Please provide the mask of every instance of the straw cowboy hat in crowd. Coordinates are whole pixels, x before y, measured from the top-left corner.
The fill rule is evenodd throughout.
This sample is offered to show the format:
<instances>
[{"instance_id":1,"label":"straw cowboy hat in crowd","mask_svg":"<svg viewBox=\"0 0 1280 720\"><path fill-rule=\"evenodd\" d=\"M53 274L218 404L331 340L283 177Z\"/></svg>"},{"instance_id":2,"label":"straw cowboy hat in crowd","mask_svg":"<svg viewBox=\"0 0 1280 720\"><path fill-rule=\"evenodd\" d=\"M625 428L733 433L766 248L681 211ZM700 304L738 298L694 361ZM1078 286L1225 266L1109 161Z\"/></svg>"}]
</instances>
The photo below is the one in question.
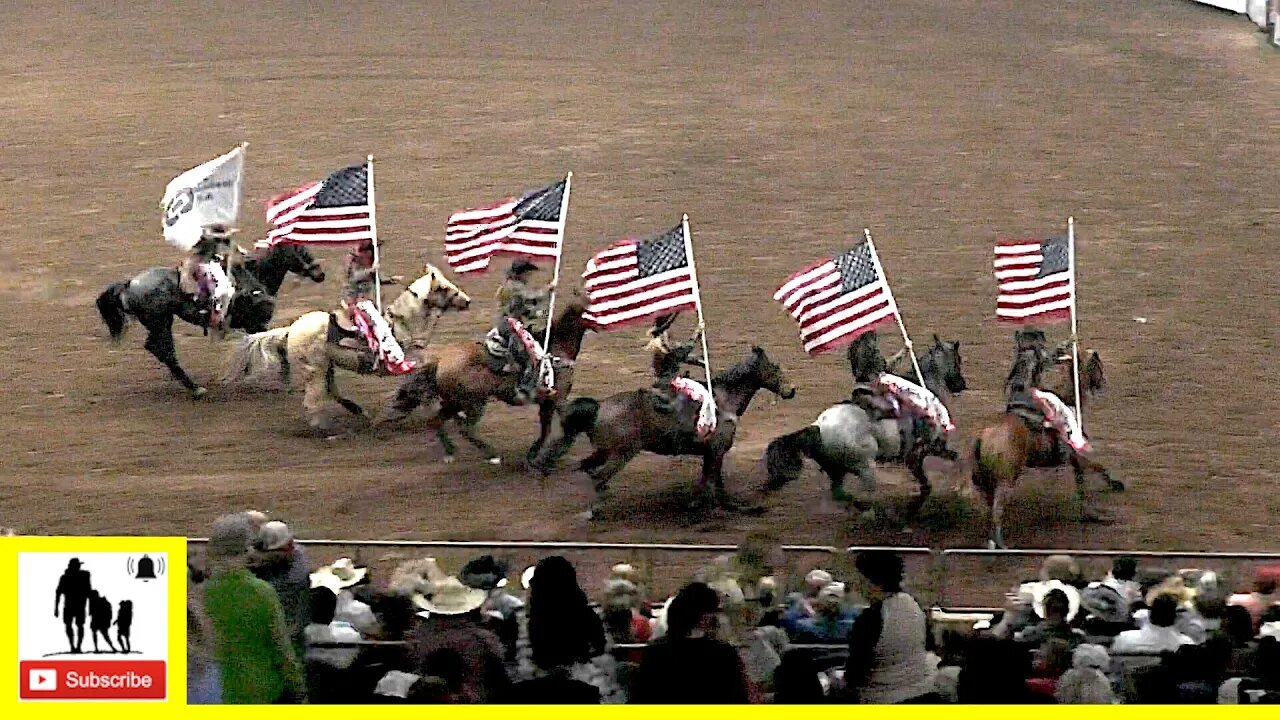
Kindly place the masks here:
<instances>
[{"instance_id":1,"label":"straw cowboy hat in crowd","mask_svg":"<svg viewBox=\"0 0 1280 720\"><path fill-rule=\"evenodd\" d=\"M1154 600L1161 595L1170 595L1176 598L1181 606L1189 606L1195 599L1197 595L1196 590L1186 586L1183 577L1174 574L1148 590L1145 597L1145 601L1148 606L1152 605Z\"/></svg>"},{"instance_id":2,"label":"straw cowboy hat in crowd","mask_svg":"<svg viewBox=\"0 0 1280 720\"><path fill-rule=\"evenodd\" d=\"M411 596L415 594L429 595L435 584L443 581L448 576L439 566L437 560L431 556L405 562L396 567L392 574L388 588L394 594L404 596Z\"/></svg>"},{"instance_id":3,"label":"straw cowboy hat in crowd","mask_svg":"<svg viewBox=\"0 0 1280 720\"><path fill-rule=\"evenodd\" d=\"M255 545L256 549L263 552L280 550L285 548L293 542L292 532L286 523L279 521L270 521L263 524L259 530Z\"/></svg>"},{"instance_id":4,"label":"straw cowboy hat in crowd","mask_svg":"<svg viewBox=\"0 0 1280 720\"><path fill-rule=\"evenodd\" d=\"M483 590L466 586L458 578L450 576L435 585L432 595L414 594L411 599L415 606L431 615L455 616L470 613L482 607L489 595Z\"/></svg>"},{"instance_id":5,"label":"straw cowboy hat in crowd","mask_svg":"<svg viewBox=\"0 0 1280 720\"><path fill-rule=\"evenodd\" d=\"M327 587L336 593L344 589L358 584L366 577L368 569L364 567L356 567L350 558L344 558L337 559L332 565L321 568L310 575L312 588L319 587Z\"/></svg>"},{"instance_id":6,"label":"straw cowboy hat in crowd","mask_svg":"<svg viewBox=\"0 0 1280 720\"><path fill-rule=\"evenodd\" d=\"M1045 618L1045 599L1049 592L1058 590L1065 594L1068 600L1069 608L1066 620L1070 621L1074 619L1080 610L1082 600L1080 590L1055 579L1045 582L1029 584L1032 597L1032 607L1037 616L1041 618Z\"/></svg>"}]
</instances>

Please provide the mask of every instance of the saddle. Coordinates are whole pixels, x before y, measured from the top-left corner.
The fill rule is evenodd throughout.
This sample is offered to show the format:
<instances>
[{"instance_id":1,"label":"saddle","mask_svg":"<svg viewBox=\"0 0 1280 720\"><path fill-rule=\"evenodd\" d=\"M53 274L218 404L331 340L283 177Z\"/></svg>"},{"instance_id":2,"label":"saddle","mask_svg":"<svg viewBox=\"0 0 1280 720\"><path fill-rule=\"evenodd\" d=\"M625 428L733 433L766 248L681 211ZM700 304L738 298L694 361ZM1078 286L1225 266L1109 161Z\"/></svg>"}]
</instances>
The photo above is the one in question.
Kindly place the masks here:
<instances>
[{"instance_id":1,"label":"saddle","mask_svg":"<svg viewBox=\"0 0 1280 720\"><path fill-rule=\"evenodd\" d=\"M352 320L348 309L343 307L331 312L329 316L330 320L327 331L326 339L329 343L346 347L354 347L360 349L368 349L363 336Z\"/></svg>"},{"instance_id":2,"label":"saddle","mask_svg":"<svg viewBox=\"0 0 1280 720\"><path fill-rule=\"evenodd\" d=\"M866 384L859 383L854 386L850 402L862 408L874 422L885 419L898 419L899 413L892 401L883 394Z\"/></svg>"}]
</instances>

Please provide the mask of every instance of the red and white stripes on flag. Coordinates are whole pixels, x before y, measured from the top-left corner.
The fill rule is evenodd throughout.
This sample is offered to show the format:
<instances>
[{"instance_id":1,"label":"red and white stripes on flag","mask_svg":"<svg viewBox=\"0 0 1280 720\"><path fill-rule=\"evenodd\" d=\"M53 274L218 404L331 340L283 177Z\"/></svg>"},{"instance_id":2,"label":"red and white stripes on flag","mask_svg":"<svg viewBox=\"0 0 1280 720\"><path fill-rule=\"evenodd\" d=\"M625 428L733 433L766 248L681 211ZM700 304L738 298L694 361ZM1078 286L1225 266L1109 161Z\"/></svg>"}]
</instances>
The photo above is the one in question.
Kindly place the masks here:
<instances>
[{"instance_id":1,"label":"red and white stripes on flag","mask_svg":"<svg viewBox=\"0 0 1280 720\"><path fill-rule=\"evenodd\" d=\"M1001 321L1018 324L1052 322L1070 319L1073 306L1074 281L1071 260L1071 237L1057 237L1043 240L1000 241L995 245L994 274L998 284L996 318Z\"/></svg>"},{"instance_id":2,"label":"red and white stripes on flag","mask_svg":"<svg viewBox=\"0 0 1280 720\"><path fill-rule=\"evenodd\" d=\"M268 201L266 212L267 221L272 227L266 239L257 242L260 247L285 243L308 244L352 244L376 239L372 206L370 202L370 176L368 163L343 168L322 181L310 183L299 188L279 194Z\"/></svg>"},{"instance_id":3,"label":"red and white stripes on flag","mask_svg":"<svg viewBox=\"0 0 1280 720\"><path fill-rule=\"evenodd\" d=\"M796 273L778 289L774 296L800 325L800 336L806 352L812 355L823 353L847 344L863 334L893 320L898 311L868 240L851 249Z\"/></svg>"},{"instance_id":4,"label":"red and white stripes on flag","mask_svg":"<svg viewBox=\"0 0 1280 720\"><path fill-rule=\"evenodd\" d=\"M560 256L565 224L564 213L568 178L541 189L487 207L459 211L450 216L446 226L445 253L446 261L459 274L485 271L494 255L556 258Z\"/></svg>"},{"instance_id":5,"label":"red and white stripes on flag","mask_svg":"<svg viewBox=\"0 0 1280 720\"><path fill-rule=\"evenodd\" d=\"M595 254L589 261L583 275L588 304L583 319L598 329L607 330L648 320L660 314L668 314L687 309L697 309L700 299L693 267L687 252L684 227L683 223L657 237L643 241L629 240L618 243Z\"/></svg>"}]
</instances>

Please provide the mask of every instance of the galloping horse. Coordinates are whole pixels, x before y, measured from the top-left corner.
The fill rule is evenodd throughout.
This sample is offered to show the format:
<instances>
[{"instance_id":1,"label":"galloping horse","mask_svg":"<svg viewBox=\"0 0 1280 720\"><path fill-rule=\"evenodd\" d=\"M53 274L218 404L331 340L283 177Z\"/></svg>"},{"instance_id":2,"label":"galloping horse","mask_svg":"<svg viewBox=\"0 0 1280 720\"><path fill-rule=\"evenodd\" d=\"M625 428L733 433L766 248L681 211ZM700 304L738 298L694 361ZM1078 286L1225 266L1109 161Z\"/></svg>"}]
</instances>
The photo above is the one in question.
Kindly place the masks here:
<instances>
[{"instance_id":1,"label":"galloping horse","mask_svg":"<svg viewBox=\"0 0 1280 720\"><path fill-rule=\"evenodd\" d=\"M930 432L927 437L917 438L916 433L928 430L923 423L918 424L905 412L898 417L873 420L868 408L861 407L856 400L845 400L823 411L812 424L798 431L778 437L767 447L766 460L769 477L767 491L776 490L798 477L806 457L815 460L829 478L832 498L841 502L851 500L843 485L846 473L853 472L859 477L864 492L870 493L875 487L874 461L903 463L918 483L919 493L908 509L907 519L914 518L931 493L932 488L924 469L924 460L931 455L955 462L959 455L948 446L945 434ZM968 388L962 370L958 342L944 343L934 335L934 345L918 358L926 386L942 399L948 391L959 394ZM852 344L849 354L854 378L871 378L888 368L875 345L875 337L864 340L870 333L866 333Z\"/></svg>"},{"instance_id":2,"label":"galloping horse","mask_svg":"<svg viewBox=\"0 0 1280 720\"><path fill-rule=\"evenodd\" d=\"M375 424L391 423L404 419L428 399L439 399L440 407L429 423L446 452L445 462L454 461L456 447L443 424L456 418L462 436L483 453L490 464L499 464L501 460L494 449L475 432L490 397L514 404L517 377L499 372L504 361L490 357L482 340L445 345L439 352L428 355L401 385L392 401ZM555 373L555 396L538 398L542 433L534 447L539 447L550 432L551 419L571 390L574 366L586 331L592 329L583 319L585 304L576 299L567 304L552 324L549 351Z\"/></svg>"},{"instance_id":3,"label":"galloping horse","mask_svg":"<svg viewBox=\"0 0 1280 720\"><path fill-rule=\"evenodd\" d=\"M192 298L180 290L178 269L168 267L154 267L140 273L129 280L110 284L97 298L96 305L113 341L123 336L129 316L136 318L147 330L146 349L169 369L170 373L196 398L203 396L207 389L196 384L178 363L172 330L174 316L198 327L205 326L201 311ZM304 246L279 245L230 266L235 292L229 310L228 327L254 333L268 329L275 309L274 297L288 273L294 273L320 283L325 279L324 271Z\"/></svg>"},{"instance_id":4,"label":"galloping horse","mask_svg":"<svg viewBox=\"0 0 1280 720\"><path fill-rule=\"evenodd\" d=\"M1098 521L1099 515L1086 504L1085 487L1086 474L1097 474L1103 478L1111 490L1124 491L1124 483L1112 478L1102 465L1073 451L1054 430L1043 427L1043 421L1007 410L996 423L980 430L974 445L973 483L985 498L990 513L989 547L1005 548L1002 527L1003 509L1022 472L1027 468L1054 468L1069 464L1073 470L1077 493L1081 506L1081 518L1083 522ZM1040 361L1035 350L1028 348L1019 352L1010 376L1010 387L1014 389L1039 387L1045 363ZM1092 352L1081 379L1082 399L1100 392L1105 386L1101 361L1096 352ZM1061 352L1047 359L1048 364L1061 359ZM1068 364L1067 382L1073 384Z\"/></svg>"},{"instance_id":5,"label":"galloping horse","mask_svg":"<svg viewBox=\"0 0 1280 720\"><path fill-rule=\"evenodd\" d=\"M601 401L589 398L578 398L567 404L561 413L558 433L553 433L533 464L547 471L567 452L580 434L587 434L595 450L578 467L594 480L595 497L583 517L591 519L603 501L609 481L643 450L666 456L699 455L703 457L703 469L698 484L701 497L710 504L727 501L722 472L724 457L734 442L738 421L760 389L766 389L785 399L792 399L797 392L787 381L782 371L760 347L754 347L747 358L712 379L718 418L716 428L707 438L701 438L675 415L662 413L655 407L656 393L650 388L619 392Z\"/></svg>"},{"instance_id":6,"label":"galloping horse","mask_svg":"<svg viewBox=\"0 0 1280 720\"><path fill-rule=\"evenodd\" d=\"M250 335L242 339L231 353L225 381L231 383L275 367L286 384L292 384L292 373L297 373L297 380L305 387L303 405L309 424L317 430L328 432L322 411L328 401L335 401L353 415L364 415L361 406L337 393L334 369L339 367L360 374L383 374L372 366L370 353L337 345L330 335L335 322L330 311L313 311L303 315L288 326ZM409 355L425 344L441 315L448 310L464 311L470 306L470 297L454 284L436 267L426 264L424 275L413 282L383 312L395 337Z\"/></svg>"}]
</instances>

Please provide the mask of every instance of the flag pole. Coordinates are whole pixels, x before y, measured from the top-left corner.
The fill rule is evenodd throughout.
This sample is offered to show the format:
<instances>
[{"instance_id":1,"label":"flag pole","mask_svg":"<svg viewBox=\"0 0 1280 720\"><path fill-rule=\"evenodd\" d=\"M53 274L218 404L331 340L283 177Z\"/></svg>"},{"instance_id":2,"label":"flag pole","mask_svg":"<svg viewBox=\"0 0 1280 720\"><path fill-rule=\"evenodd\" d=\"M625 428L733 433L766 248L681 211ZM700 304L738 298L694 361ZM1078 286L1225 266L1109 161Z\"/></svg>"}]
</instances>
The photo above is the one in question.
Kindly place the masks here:
<instances>
[{"instance_id":1,"label":"flag pole","mask_svg":"<svg viewBox=\"0 0 1280 720\"><path fill-rule=\"evenodd\" d=\"M560 208L557 253L553 274L552 287L549 300L546 326L543 347L544 356L542 361L541 374L545 378L548 389L554 389L554 368L550 353L550 345L556 298L564 248L564 239L567 222L567 210L569 202L571 187L572 171L568 171L565 178L565 187Z\"/></svg>"},{"instance_id":2,"label":"flag pole","mask_svg":"<svg viewBox=\"0 0 1280 720\"><path fill-rule=\"evenodd\" d=\"M381 295L381 286L378 237L377 231L373 157L370 153L367 157L367 198L369 206L369 213L373 252L375 302L378 312L382 312Z\"/></svg>"},{"instance_id":3,"label":"flag pole","mask_svg":"<svg viewBox=\"0 0 1280 720\"><path fill-rule=\"evenodd\" d=\"M917 381L922 388L926 385L913 348L913 344L908 335L906 328L877 252L868 228L864 228L864 233L875 269L884 285L894 317L900 330L906 348L916 375Z\"/></svg>"},{"instance_id":4,"label":"flag pole","mask_svg":"<svg viewBox=\"0 0 1280 720\"><path fill-rule=\"evenodd\" d=\"M682 219L682 227L684 238L686 256L693 280L693 287L696 300L696 309L703 356L703 360L707 392L707 402L711 404L713 418L716 411L712 383L707 336L701 300L700 284L696 268L687 214L683 214Z\"/></svg>"},{"instance_id":5,"label":"flag pole","mask_svg":"<svg viewBox=\"0 0 1280 720\"><path fill-rule=\"evenodd\" d=\"M1068 218L1068 259L1069 269L1072 354L1074 392L1076 419L1082 431L1084 427L1082 411L1079 365L1079 356L1077 330L1076 277L1076 271L1074 237L1074 221L1073 216Z\"/></svg>"}]
</instances>

